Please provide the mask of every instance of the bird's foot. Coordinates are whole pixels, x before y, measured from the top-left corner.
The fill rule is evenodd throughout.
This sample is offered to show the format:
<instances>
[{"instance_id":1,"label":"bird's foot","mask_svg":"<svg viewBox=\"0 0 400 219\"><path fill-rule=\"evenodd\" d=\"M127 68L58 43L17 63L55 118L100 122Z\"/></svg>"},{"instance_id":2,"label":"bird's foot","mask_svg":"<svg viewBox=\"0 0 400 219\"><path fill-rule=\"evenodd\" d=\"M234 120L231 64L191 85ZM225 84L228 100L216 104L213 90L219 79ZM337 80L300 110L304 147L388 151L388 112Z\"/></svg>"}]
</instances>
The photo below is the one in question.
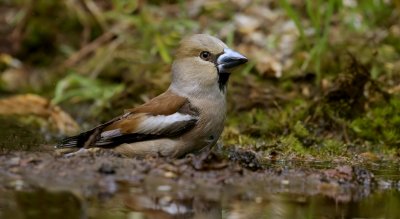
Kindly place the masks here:
<instances>
[{"instance_id":1,"label":"bird's foot","mask_svg":"<svg viewBox=\"0 0 400 219\"><path fill-rule=\"evenodd\" d=\"M191 159L193 167L198 170L203 169L204 164L208 161L207 160L211 153L211 147L207 146L199 151L194 155L195 154L190 154L187 156Z\"/></svg>"},{"instance_id":2,"label":"bird's foot","mask_svg":"<svg viewBox=\"0 0 400 219\"><path fill-rule=\"evenodd\" d=\"M201 160L206 160L208 158L212 151L212 146L208 146L202 149L198 152L198 158Z\"/></svg>"}]
</instances>

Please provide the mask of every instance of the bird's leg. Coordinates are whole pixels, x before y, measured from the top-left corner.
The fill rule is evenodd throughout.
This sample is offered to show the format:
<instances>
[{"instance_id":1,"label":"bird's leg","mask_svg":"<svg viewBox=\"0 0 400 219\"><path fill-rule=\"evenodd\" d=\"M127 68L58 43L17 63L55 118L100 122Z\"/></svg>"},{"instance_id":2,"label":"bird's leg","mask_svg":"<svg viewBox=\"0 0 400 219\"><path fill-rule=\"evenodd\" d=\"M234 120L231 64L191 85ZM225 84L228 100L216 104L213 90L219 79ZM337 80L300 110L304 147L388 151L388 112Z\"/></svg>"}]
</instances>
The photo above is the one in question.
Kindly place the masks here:
<instances>
[{"instance_id":1,"label":"bird's leg","mask_svg":"<svg viewBox=\"0 0 400 219\"><path fill-rule=\"evenodd\" d=\"M209 145L205 147L200 150L198 154L199 158L199 160L206 160L209 155L210 155L212 147L213 147L213 145Z\"/></svg>"},{"instance_id":2,"label":"bird's leg","mask_svg":"<svg viewBox=\"0 0 400 219\"><path fill-rule=\"evenodd\" d=\"M211 150L213 145L208 145L197 152L195 156L191 156L191 158L192 164L195 169L199 170L203 169L205 163L207 163L207 159L208 159L211 153Z\"/></svg>"}]
</instances>

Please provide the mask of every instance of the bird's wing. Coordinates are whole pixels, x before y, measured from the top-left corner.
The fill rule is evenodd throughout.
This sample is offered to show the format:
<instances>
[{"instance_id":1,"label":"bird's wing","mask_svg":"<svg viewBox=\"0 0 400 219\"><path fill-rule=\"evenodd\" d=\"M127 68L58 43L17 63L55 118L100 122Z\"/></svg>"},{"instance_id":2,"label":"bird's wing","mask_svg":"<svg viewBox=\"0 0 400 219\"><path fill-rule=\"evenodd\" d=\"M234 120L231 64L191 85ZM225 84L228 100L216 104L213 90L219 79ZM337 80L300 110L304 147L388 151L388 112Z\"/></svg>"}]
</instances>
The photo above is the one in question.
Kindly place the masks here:
<instances>
[{"instance_id":1,"label":"bird's wing","mask_svg":"<svg viewBox=\"0 0 400 219\"><path fill-rule=\"evenodd\" d=\"M176 95L168 91L163 94L153 99L147 103L135 108L127 110L125 114L95 128L91 130L66 139L57 146L62 147L88 147L92 146L105 147L113 147L125 143L130 143L161 138L168 138L176 137L188 131L194 127L198 120L199 113L197 109L192 106L187 98Z\"/></svg>"}]
</instances>

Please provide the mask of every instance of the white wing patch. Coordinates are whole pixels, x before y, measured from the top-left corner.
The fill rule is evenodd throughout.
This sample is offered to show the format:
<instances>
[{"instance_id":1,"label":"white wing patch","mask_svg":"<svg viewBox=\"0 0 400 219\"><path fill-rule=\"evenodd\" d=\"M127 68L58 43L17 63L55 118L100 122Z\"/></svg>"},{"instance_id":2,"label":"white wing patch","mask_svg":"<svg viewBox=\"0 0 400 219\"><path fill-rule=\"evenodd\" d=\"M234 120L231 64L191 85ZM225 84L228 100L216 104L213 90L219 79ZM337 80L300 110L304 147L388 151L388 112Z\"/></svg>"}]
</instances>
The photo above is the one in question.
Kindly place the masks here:
<instances>
[{"instance_id":1,"label":"white wing patch","mask_svg":"<svg viewBox=\"0 0 400 219\"><path fill-rule=\"evenodd\" d=\"M189 121L193 119L198 119L198 117L186 114L182 114L177 112L173 114L165 116L166 115L150 116L149 116L141 122L137 128L134 132L137 133L156 133L168 128L175 123L180 122Z\"/></svg>"},{"instance_id":2,"label":"white wing patch","mask_svg":"<svg viewBox=\"0 0 400 219\"><path fill-rule=\"evenodd\" d=\"M108 138L106 139L116 137L121 135L120 129L112 129L114 130L110 130L102 132L100 137L103 138Z\"/></svg>"}]
</instances>

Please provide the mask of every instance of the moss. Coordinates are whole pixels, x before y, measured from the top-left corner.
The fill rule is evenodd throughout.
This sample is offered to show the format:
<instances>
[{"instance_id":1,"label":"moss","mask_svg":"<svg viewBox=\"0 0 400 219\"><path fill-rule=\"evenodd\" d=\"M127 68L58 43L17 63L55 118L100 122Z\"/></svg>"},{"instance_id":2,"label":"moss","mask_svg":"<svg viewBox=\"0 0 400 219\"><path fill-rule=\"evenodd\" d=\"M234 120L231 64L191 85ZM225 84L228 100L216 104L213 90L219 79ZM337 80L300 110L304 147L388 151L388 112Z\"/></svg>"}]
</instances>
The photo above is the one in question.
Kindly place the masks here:
<instances>
[{"instance_id":1,"label":"moss","mask_svg":"<svg viewBox=\"0 0 400 219\"><path fill-rule=\"evenodd\" d=\"M303 138L305 138L309 136L310 134L309 132L300 121L297 121L293 128L293 132L294 132L296 136Z\"/></svg>"},{"instance_id":2,"label":"moss","mask_svg":"<svg viewBox=\"0 0 400 219\"><path fill-rule=\"evenodd\" d=\"M227 124L222 138L225 145L239 145L243 147L252 147L264 152L279 148L283 154L310 154L323 157L336 156L346 153L347 146L344 142L350 142L362 149L387 152L399 148L400 130L400 101L394 96L388 105L373 87L376 82L384 90L395 90L398 83L398 62L400 47L397 27L398 13L392 13L394 3L370 0L360 3L353 7L338 5L331 0L321 4L321 10L310 10L306 8L313 5L311 0L300 7L290 4L284 10L296 12L297 27L303 31L314 29L306 37L294 38L293 51L280 51L281 33L276 27L266 28L262 25L253 32L244 33L236 27L239 13L256 19L261 16L250 14L252 7L267 6L260 1L238 7L234 4L208 3L192 11L187 9L194 5L184 1L150 1L144 4L137 1L95 1L100 10L95 15L81 5L41 0L32 5L32 12L23 31L19 50L11 54L34 72L42 68L45 86L39 85L37 90L48 97L55 93L53 101L64 104L78 120L102 122L120 114L124 108L129 108L161 93L168 86L170 66L175 48L182 36L198 32L203 32L218 36L230 46L249 56L250 62L237 74L232 74L228 95L230 107ZM260 73L257 65L267 52L283 54L279 61L283 68L283 78L273 78ZM31 118L24 118L17 124L6 123L1 128L11 127L3 133L14 135L12 131L21 130L21 141L25 142L35 135L30 125L37 123L35 127L41 127L40 121L33 122ZM112 37L97 44L93 50L71 63L70 58L80 54L79 49L87 50L87 45L110 31ZM19 24L18 18L23 14L28 1L7 1L19 8L14 25ZM353 62L350 67L346 65L349 58L344 51L351 51L361 63ZM0 71L7 71L7 65L0 63ZM272 4L271 10L278 9L279 4ZM67 72L73 72L80 77L71 77ZM369 42L374 42L369 46L365 46L367 35ZM282 18L278 12L276 21L289 18ZM260 39L268 35L264 45ZM338 73L346 73L343 78L338 77ZM88 111L89 105L95 106ZM116 84L125 84L124 88Z\"/></svg>"},{"instance_id":3,"label":"moss","mask_svg":"<svg viewBox=\"0 0 400 219\"><path fill-rule=\"evenodd\" d=\"M350 127L357 137L361 138L366 139L375 143L383 143L391 147L400 147L400 102L399 98L392 98L388 104L378 104L372 108L363 116L356 119L351 122Z\"/></svg>"},{"instance_id":4,"label":"moss","mask_svg":"<svg viewBox=\"0 0 400 219\"><path fill-rule=\"evenodd\" d=\"M40 119L36 119L32 117L0 116L0 130L2 130L0 133L0 151L13 150L29 150L37 148L40 144L44 142L43 134L40 130L42 122Z\"/></svg>"},{"instance_id":5,"label":"moss","mask_svg":"<svg viewBox=\"0 0 400 219\"><path fill-rule=\"evenodd\" d=\"M280 144L280 148L283 149L283 150L285 154L289 154L294 153L299 155L303 155L307 152L306 151L299 139L297 138L292 134L289 135L280 137L279 140Z\"/></svg>"},{"instance_id":6,"label":"moss","mask_svg":"<svg viewBox=\"0 0 400 219\"><path fill-rule=\"evenodd\" d=\"M320 149L320 155L329 156L340 156L345 154L346 152L346 146L343 142L332 139L328 139L324 141L323 140L322 146Z\"/></svg>"}]
</instances>

